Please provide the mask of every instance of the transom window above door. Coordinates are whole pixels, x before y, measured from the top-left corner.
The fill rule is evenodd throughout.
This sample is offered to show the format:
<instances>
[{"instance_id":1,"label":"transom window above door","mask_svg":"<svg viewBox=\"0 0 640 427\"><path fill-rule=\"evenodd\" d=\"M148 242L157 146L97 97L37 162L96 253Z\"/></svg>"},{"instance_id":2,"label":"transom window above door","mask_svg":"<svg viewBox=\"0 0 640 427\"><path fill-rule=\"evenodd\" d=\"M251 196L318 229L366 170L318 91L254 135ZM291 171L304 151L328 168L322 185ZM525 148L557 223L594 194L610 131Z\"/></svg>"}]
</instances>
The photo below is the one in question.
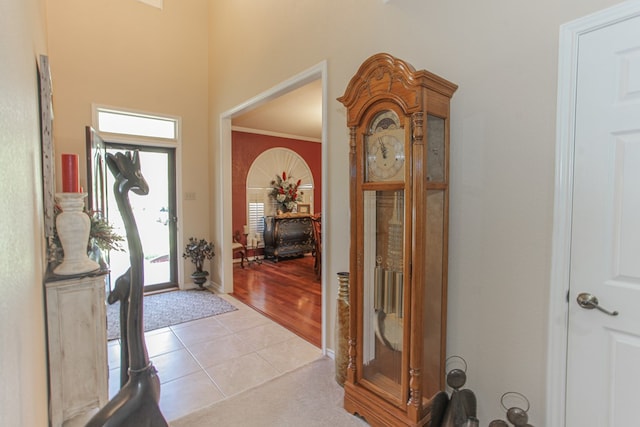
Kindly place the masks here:
<instances>
[{"instance_id":1,"label":"transom window above door","mask_svg":"<svg viewBox=\"0 0 640 427\"><path fill-rule=\"evenodd\" d=\"M100 106L94 106L94 122L99 132L151 138L156 138L168 140L179 140L179 119L174 117L154 115L150 114L111 108Z\"/></svg>"}]
</instances>

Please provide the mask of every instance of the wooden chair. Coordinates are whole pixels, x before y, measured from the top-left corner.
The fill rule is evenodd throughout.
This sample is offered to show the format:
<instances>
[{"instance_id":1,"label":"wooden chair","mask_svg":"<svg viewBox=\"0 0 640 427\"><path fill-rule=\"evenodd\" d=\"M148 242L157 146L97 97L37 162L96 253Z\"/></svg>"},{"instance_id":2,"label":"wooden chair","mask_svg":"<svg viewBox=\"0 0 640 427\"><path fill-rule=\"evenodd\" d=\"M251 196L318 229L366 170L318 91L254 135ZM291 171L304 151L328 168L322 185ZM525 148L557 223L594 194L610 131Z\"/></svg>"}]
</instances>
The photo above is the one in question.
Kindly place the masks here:
<instances>
[{"instance_id":1,"label":"wooden chair","mask_svg":"<svg viewBox=\"0 0 640 427\"><path fill-rule=\"evenodd\" d=\"M244 260L248 261L246 248L244 244L241 243L240 238L240 233L238 232L237 231L233 239L232 250L233 255L231 256L235 257L235 254L239 252L241 257L241 261L240 263L242 268L244 268Z\"/></svg>"},{"instance_id":2,"label":"wooden chair","mask_svg":"<svg viewBox=\"0 0 640 427\"><path fill-rule=\"evenodd\" d=\"M321 279L322 249L321 221L321 214L316 214L311 216L312 223L313 227L313 231L315 243L315 255L314 270L318 279Z\"/></svg>"}]
</instances>

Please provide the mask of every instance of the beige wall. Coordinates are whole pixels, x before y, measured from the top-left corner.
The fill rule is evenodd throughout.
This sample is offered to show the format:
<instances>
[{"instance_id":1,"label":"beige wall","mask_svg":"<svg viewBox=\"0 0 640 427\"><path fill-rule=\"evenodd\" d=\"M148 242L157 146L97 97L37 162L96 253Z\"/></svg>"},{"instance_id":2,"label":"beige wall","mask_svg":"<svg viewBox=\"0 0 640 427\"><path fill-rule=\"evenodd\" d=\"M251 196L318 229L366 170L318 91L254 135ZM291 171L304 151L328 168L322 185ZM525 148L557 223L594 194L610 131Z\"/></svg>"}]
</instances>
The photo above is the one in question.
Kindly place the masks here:
<instances>
[{"instance_id":1,"label":"beige wall","mask_svg":"<svg viewBox=\"0 0 640 427\"><path fill-rule=\"evenodd\" d=\"M194 192L197 199L184 202L180 231L184 237L194 236L209 239L209 189L210 176L207 114L208 44L208 0L165 1L163 11L133 0L48 0L48 32L54 91L54 135L57 154L56 161L59 167L61 153L78 153L81 158L81 185L86 185L85 161L85 125L91 125L91 104L95 103L147 112L178 116L182 118L182 163L177 165L181 186L177 191ZM188 275L194 267L187 261L183 264ZM58 190L61 186L60 172L57 174Z\"/></svg>"},{"instance_id":2,"label":"beige wall","mask_svg":"<svg viewBox=\"0 0 640 427\"><path fill-rule=\"evenodd\" d=\"M401 0L327 0L322 2L225 0L166 0L163 12L132 0L49 0L50 52L54 82L55 132L57 151L84 152L84 126L89 123L91 102L183 116L183 190L197 192L196 202L185 202L184 234L208 234L216 242L220 237L219 203L221 199L219 115L326 59L328 66L327 202L324 208L330 311L326 314L332 322L336 289L335 272L347 270L349 225L342 220L348 205L348 153L344 111L337 100L362 61L375 52L385 51L411 62L417 69L428 69L460 85L452 101L451 218L448 353L463 356L469 365L467 386L477 394L482 425L504 414L498 399L505 391L520 391L531 399L530 421L534 425L544 424L548 297L553 198L558 25L619 2L615 0L581 0L522 2L507 0L442 2Z\"/></svg>"},{"instance_id":3,"label":"beige wall","mask_svg":"<svg viewBox=\"0 0 640 427\"><path fill-rule=\"evenodd\" d=\"M413 64L417 69L428 69L460 85L452 103L451 142L451 215L448 338L448 355L462 355L469 364L467 385L478 396L481 425L505 414L499 405L502 392L519 391L531 400L530 422L534 425L545 424L545 377L553 197L558 31L561 24L619 2L614 0L583 0L520 2L509 0L474 1L348 0L307 1L291 0L255 1L243 0L212 0L210 20L210 117L212 125L212 168L218 168L219 137L218 116L325 59L328 63L328 128L326 228L327 268L331 306L336 294L335 273L348 269L349 227L343 219L348 207L348 138L343 107L336 101L363 60L374 53L386 51ZM212 201L221 199L221 181L213 177ZM213 201L212 230L221 228ZM327 316L333 321L333 308Z\"/></svg>"},{"instance_id":4,"label":"beige wall","mask_svg":"<svg viewBox=\"0 0 640 427\"><path fill-rule=\"evenodd\" d=\"M39 55L47 52L44 0L8 0L0 2L0 125L0 185L1 189L0 207L0 354L0 423L9 426L44 426L48 423L46 356L43 291L44 264L41 168L40 162L39 98L36 61Z\"/></svg>"}]
</instances>

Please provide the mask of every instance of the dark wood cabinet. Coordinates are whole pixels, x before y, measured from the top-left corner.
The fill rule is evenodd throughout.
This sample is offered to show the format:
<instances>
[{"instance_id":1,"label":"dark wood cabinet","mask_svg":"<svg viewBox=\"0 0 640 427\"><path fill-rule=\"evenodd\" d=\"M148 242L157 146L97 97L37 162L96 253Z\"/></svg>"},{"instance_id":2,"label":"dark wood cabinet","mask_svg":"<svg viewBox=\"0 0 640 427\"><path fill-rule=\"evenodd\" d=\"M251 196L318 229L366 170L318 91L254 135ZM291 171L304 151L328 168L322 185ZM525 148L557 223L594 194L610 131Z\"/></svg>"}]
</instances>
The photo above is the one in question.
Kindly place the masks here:
<instances>
[{"instance_id":1,"label":"dark wood cabinet","mask_svg":"<svg viewBox=\"0 0 640 427\"><path fill-rule=\"evenodd\" d=\"M272 258L277 262L280 258L298 256L314 251L315 247L312 220L310 215L306 214L286 214L284 215L264 217L264 253L266 258Z\"/></svg>"}]
</instances>

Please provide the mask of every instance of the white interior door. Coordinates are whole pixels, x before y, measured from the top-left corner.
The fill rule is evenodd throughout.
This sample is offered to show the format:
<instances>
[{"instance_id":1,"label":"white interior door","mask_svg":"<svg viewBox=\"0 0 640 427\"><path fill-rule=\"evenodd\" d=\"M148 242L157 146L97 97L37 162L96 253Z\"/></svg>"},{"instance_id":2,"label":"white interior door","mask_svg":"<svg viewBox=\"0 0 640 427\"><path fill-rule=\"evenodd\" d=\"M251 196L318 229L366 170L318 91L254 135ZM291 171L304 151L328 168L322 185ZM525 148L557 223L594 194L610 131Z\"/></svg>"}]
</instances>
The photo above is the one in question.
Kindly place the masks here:
<instances>
[{"instance_id":1,"label":"white interior door","mask_svg":"<svg viewBox=\"0 0 640 427\"><path fill-rule=\"evenodd\" d=\"M640 425L640 416L638 412L640 376L640 16L635 16L581 35L578 52L572 221L566 402L566 427L604 426L626 427ZM596 296L602 308L620 313L616 316L594 309L582 308L576 301L581 292Z\"/></svg>"}]
</instances>

